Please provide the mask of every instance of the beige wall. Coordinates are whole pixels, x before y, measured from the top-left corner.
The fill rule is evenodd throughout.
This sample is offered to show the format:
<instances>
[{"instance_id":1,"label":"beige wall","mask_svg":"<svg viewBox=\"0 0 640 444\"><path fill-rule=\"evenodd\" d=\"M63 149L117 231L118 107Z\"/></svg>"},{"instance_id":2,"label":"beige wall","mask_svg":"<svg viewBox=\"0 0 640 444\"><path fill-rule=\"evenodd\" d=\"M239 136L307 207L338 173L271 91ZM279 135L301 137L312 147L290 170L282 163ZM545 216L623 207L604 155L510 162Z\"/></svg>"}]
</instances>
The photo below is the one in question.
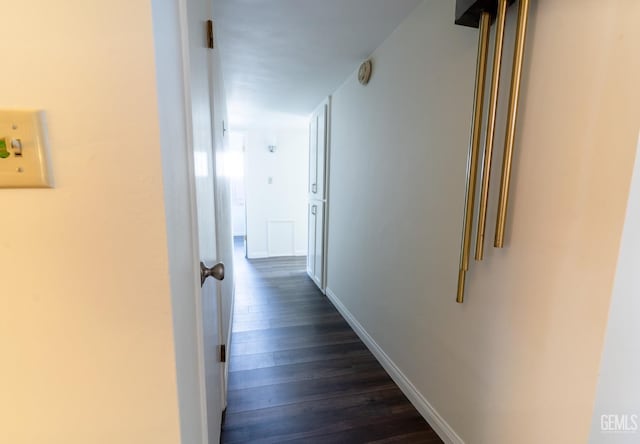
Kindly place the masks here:
<instances>
[{"instance_id":1,"label":"beige wall","mask_svg":"<svg viewBox=\"0 0 640 444\"><path fill-rule=\"evenodd\" d=\"M537 0L532 5L513 178L506 247L503 251L489 248L482 264L473 263L467 282L467 300L463 306L455 303L467 152L478 31L453 25L454 1L427 0L373 53L374 69L370 85L362 88L353 75L333 94L328 275L328 293L336 296L420 393L464 442L494 444L585 443L588 437L599 363L640 120L639 4L631 1L573 1ZM510 9L500 122L504 122L516 8ZM488 240L493 238L501 157L494 157L493 196L489 208ZM498 150L501 154L504 125L498 125Z\"/></svg>"},{"instance_id":2,"label":"beige wall","mask_svg":"<svg viewBox=\"0 0 640 444\"><path fill-rule=\"evenodd\" d=\"M156 106L154 51L150 2L111 1L107 2L23 0L2 2L3 32L0 49L4 63L0 80L0 108L40 108L47 111L56 188L52 190L0 190L2 233L0 240L0 349L3 357L0 372L0 443L174 443L180 440L162 186L162 176Z\"/></svg>"}]
</instances>

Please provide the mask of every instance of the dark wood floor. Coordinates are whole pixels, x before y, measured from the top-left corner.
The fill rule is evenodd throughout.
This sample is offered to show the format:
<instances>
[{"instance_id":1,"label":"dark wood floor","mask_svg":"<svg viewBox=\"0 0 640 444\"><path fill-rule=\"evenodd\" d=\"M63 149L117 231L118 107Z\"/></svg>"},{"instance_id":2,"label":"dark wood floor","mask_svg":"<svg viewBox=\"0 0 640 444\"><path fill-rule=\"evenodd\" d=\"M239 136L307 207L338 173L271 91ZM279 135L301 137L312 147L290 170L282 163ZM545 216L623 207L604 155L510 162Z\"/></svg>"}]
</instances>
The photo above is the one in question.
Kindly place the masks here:
<instances>
[{"instance_id":1,"label":"dark wood floor","mask_svg":"<svg viewBox=\"0 0 640 444\"><path fill-rule=\"evenodd\" d=\"M304 258L288 258L245 260L241 249L236 248L237 289L230 360L228 404L221 443L442 443L440 439L413 407L333 306L306 275Z\"/></svg>"}]
</instances>

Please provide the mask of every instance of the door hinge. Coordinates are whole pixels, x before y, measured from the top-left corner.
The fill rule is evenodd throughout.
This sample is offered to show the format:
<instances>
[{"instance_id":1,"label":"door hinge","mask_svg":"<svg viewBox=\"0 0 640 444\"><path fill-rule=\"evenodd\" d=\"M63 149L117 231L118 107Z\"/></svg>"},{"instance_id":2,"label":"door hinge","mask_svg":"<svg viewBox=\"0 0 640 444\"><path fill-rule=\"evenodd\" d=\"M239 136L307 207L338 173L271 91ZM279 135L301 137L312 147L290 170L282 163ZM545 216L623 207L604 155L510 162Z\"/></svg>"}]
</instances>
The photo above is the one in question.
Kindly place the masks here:
<instances>
[{"instance_id":1,"label":"door hinge","mask_svg":"<svg viewBox=\"0 0 640 444\"><path fill-rule=\"evenodd\" d=\"M226 346L225 344L221 344L219 347L220 353L220 362L225 363L226 363Z\"/></svg>"},{"instance_id":2,"label":"door hinge","mask_svg":"<svg viewBox=\"0 0 640 444\"><path fill-rule=\"evenodd\" d=\"M214 47L214 34L213 21L211 20L207 20L207 48L213 49Z\"/></svg>"}]
</instances>

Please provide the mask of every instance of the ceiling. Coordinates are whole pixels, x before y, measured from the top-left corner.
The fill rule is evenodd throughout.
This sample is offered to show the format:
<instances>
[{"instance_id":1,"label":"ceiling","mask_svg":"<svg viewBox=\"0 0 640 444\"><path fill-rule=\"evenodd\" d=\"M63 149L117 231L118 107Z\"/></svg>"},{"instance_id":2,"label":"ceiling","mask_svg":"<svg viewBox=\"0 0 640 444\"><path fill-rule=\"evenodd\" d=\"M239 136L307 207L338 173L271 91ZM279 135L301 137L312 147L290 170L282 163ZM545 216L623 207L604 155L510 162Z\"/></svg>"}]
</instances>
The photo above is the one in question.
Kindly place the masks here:
<instances>
[{"instance_id":1,"label":"ceiling","mask_svg":"<svg viewBox=\"0 0 640 444\"><path fill-rule=\"evenodd\" d=\"M337 89L422 0L214 0L214 15L217 43L220 48L231 130L255 126L286 126L306 124L308 116L322 99Z\"/></svg>"}]
</instances>

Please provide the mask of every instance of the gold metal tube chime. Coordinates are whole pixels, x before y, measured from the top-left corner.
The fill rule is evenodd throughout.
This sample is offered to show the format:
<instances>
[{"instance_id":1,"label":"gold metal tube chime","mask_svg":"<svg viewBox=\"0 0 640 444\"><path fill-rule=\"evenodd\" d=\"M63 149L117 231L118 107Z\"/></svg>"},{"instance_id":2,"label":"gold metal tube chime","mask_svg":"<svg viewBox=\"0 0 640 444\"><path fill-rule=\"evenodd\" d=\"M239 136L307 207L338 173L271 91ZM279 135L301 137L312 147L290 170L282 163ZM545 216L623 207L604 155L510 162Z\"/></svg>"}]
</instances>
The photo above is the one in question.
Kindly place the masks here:
<instances>
[{"instance_id":1,"label":"gold metal tube chime","mask_svg":"<svg viewBox=\"0 0 640 444\"><path fill-rule=\"evenodd\" d=\"M466 276L469 266L469 261L472 227L476 190L476 182L478 161L482 124L482 119L488 50L491 15L487 12L482 12L480 20L478 54L476 72L476 81L474 97L474 108L472 122L471 138L467 160L467 185L466 189L462 245L461 250L457 302L462 303L464 299L464 291Z\"/></svg>"},{"instance_id":2,"label":"gold metal tube chime","mask_svg":"<svg viewBox=\"0 0 640 444\"><path fill-rule=\"evenodd\" d=\"M478 53L472 124L469 151L467 161L467 179L459 276L456 302L464 303L466 274L469 269L473 217L475 210L477 172L479 160L488 49L491 23L491 13L484 11L480 15ZM494 246L501 249L504 245L504 240L510 183L510 178L518 110L518 106L526 35L529 0L520 0L508 112L497 220ZM508 0L498 0L496 19L496 29L492 78L490 89L488 119L485 139L475 255L477 261L483 260L484 254L484 243L490 184L490 177L494 143L505 28Z\"/></svg>"}]
</instances>

